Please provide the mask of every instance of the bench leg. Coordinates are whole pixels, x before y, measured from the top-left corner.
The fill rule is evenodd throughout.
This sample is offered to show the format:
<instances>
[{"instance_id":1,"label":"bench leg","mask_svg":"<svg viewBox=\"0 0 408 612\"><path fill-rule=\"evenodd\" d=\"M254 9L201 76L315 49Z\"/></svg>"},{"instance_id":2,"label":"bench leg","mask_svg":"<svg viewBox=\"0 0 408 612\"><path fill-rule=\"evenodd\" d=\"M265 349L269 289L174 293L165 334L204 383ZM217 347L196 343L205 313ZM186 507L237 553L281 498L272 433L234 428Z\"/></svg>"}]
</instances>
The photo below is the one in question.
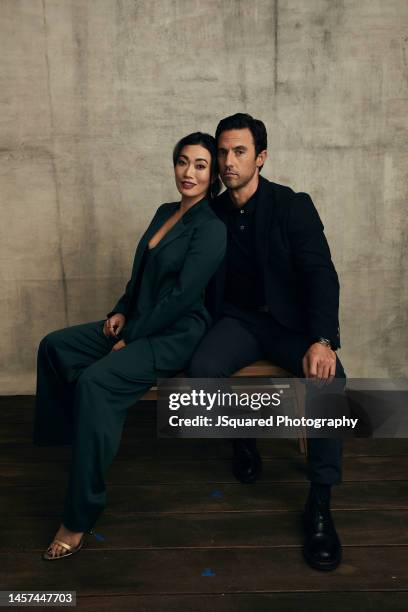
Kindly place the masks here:
<instances>
[{"instance_id":1,"label":"bench leg","mask_svg":"<svg viewBox=\"0 0 408 612\"><path fill-rule=\"evenodd\" d=\"M305 386L297 380L295 382L295 389L297 405L297 413L298 417L305 416L305 397L306 393ZM299 445L300 453L307 456L307 442L306 429L302 426L299 430Z\"/></svg>"}]
</instances>

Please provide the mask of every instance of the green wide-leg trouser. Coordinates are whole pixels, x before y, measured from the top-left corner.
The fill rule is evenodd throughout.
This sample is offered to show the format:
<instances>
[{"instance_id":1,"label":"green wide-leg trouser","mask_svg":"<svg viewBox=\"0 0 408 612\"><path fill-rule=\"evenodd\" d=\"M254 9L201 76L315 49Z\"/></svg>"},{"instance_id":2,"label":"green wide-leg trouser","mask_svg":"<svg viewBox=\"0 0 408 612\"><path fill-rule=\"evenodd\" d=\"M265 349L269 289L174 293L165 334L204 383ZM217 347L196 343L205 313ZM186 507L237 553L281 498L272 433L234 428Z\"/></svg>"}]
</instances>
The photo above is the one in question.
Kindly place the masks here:
<instances>
[{"instance_id":1,"label":"green wide-leg trouser","mask_svg":"<svg viewBox=\"0 0 408 612\"><path fill-rule=\"evenodd\" d=\"M105 474L117 453L128 408L135 404L151 386L155 385L156 379L176 375L176 370L156 370L154 362L154 354L148 338L137 339L118 351L111 351L116 339L106 337L103 333L103 320L57 330L42 338L38 351L36 404L34 422L34 444L39 446L58 445L72 443L72 460L62 522L69 530L81 532L90 530L106 504Z\"/></svg>"}]
</instances>

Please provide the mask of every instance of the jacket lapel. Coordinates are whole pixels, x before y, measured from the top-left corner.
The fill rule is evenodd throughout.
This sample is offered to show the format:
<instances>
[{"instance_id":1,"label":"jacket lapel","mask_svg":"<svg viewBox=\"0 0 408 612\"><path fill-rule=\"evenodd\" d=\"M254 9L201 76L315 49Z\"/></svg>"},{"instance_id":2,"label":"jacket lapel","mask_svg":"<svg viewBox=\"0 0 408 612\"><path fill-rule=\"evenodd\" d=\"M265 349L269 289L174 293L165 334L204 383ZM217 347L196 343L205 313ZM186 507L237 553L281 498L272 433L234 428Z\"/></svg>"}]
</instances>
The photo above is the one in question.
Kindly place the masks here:
<instances>
[{"instance_id":1,"label":"jacket lapel","mask_svg":"<svg viewBox=\"0 0 408 612\"><path fill-rule=\"evenodd\" d=\"M136 250L132 270L130 290L131 294L132 294L139 272L144 253L148 247L148 243L151 238L163 224L173 213L177 207L177 203L172 203L165 207L145 232L140 241Z\"/></svg>"},{"instance_id":2,"label":"jacket lapel","mask_svg":"<svg viewBox=\"0 0 408 612\"><path fill-rule=\"evenodd\" d=\"M165 235L155 247L151 250L151 257L156 257L159 252L170 243L189 231L189 225L194 218L208 208L208 203L206 199L203 199L188 210ZM156 229L156 232L174 212L177 209L178 205L176 204L169 213L166 218L162 218L160 223Z\"/></svg>"},{"instance_id":3,"label":"jacket lapel","mask_svg":"<svg viewBox=\"0 0 408 612\"><path fill-rule=\"evenodd\" d=\"M176 223L163 237L157 245L152 249L151 254L152 258L156 257L159 252L166 246L175 240L189 229L186 226L183 222L181 217ZM167 220L163 219L161 225ZM172 215L170 215L166 218L168 218ZM153 233L151 236L155 235Z\"/></svg>"}]
</instances>

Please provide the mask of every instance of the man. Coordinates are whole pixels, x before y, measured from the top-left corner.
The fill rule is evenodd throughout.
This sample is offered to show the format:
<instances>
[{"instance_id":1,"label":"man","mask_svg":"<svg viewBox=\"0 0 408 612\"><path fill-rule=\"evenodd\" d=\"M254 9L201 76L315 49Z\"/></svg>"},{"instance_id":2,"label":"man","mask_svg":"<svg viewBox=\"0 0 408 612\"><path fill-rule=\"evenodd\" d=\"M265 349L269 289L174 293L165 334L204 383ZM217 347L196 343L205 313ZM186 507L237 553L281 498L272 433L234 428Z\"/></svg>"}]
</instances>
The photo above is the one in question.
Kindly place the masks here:
<instances>
[{"instance_id":1,"label":"man","mask_svg":"<svg viewBox=\"0 0 408 612\"><path fill-rule=\"evenodd\" d=\"M189 376L197 378L212 378L229 377L237 370L259 359L268 359L297 376L314 379L318 385L331 384L334 379L344 388L345 373L335 351L340 345L338 316L339 283L319 216L309 195L269 181L259 175L267 156L267 133L263 123L246 114L237 113L220 121L216 131L219 171L227 190L214 200L213 209L227 226L228 240L225 260L208 287L207 304L216 322L197 348L190 365ZM308 478L311 483L304 514L305 539L303 551L306 561L315 569L332 570L340 563L341 546L330 511L331 486L341 482L342 440L311 438L308 442ZM234 440L233 474L243 483L254 482L263 467L254 439Z\"/></svg>"}]
</instances>

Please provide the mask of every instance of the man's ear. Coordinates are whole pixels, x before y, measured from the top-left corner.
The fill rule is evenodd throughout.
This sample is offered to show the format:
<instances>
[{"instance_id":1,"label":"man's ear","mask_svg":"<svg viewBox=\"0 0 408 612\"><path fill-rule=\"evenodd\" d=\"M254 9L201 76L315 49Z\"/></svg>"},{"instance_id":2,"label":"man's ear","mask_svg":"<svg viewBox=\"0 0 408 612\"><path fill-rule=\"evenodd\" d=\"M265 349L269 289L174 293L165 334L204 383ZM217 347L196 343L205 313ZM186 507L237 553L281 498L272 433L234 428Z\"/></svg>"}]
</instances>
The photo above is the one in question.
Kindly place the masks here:
<instances>
[{"instance_id":1,"label":"man's ear","mask_svg":"<svg viewBox=\"0 0 408 612\"><path fill-rule=\"evenodd\" d=\"M267 150L265 149L258 154L256 160L256 165L258 168L264 165L265 162L267 157Z\"/></svg>"}]
</instances>

